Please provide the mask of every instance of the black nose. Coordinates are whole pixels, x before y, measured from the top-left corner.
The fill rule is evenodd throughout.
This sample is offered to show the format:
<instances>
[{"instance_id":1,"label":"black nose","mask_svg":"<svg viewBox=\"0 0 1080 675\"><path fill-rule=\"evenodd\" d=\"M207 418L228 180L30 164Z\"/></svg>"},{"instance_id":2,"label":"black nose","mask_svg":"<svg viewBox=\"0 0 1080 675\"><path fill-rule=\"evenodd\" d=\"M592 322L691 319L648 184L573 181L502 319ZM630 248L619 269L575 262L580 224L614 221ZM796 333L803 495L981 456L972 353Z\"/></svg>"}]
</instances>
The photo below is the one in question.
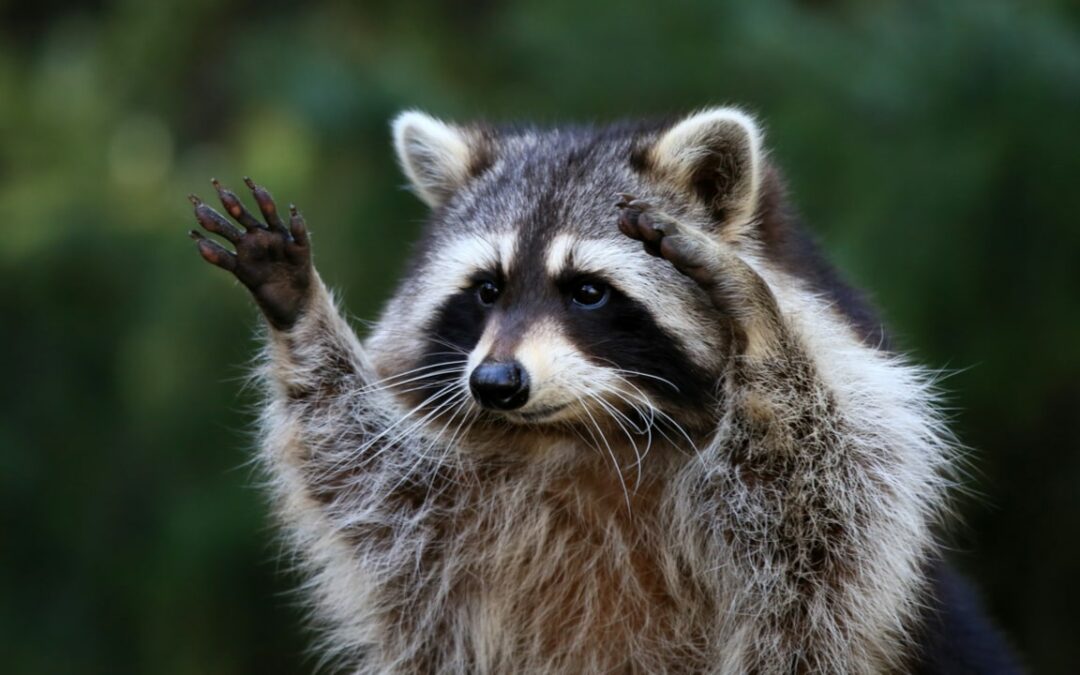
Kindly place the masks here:
<instances>
[{"instance_id":1,"label":"black nose","mask_svg":"<svg viewBox=\"0 0 1080 675\"><path fill-rule=\"evenodd\" d=\"M523 367L516 361L509 362L483 362L474 369L470 377L470 388L473 395L483 407L501 410L511 410L521 407L527 401L529 393L529 384L528 377Z\"/></svg>"}]
</instances>

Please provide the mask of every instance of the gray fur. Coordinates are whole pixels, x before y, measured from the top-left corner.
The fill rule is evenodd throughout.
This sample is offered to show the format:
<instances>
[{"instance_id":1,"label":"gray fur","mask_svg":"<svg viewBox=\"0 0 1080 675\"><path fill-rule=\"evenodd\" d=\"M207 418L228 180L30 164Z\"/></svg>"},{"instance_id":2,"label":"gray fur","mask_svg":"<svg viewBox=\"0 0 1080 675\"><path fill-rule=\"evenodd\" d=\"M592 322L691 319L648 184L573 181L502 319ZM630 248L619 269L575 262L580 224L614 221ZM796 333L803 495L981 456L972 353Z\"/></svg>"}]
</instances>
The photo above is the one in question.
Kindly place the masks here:
<instances>
[{"instance_id":1,"label":"gray fur","mask_svg":"<svg viewBox=\"0 0 1080 675\"><path fill-rule=\"evenodd\" d=\"M739 183L749 204L723 204L741 220L728 222L662 170L665 158L651 157L669 126L545 130L459 127L470 148L465 183L431 201L437 209L409 272L365 343L359 343L320 281L301 319L290 330L270 330L262 376L269 394L262 421L262 456L273 481L281 516L302 569L328 661L354 672L538 673L557 672L871 673L903 668L923 588L922 567L936 548L930 529L943 513L951 448L927 373L900 357L867 346L826 294L774 259L753 233L764 161L753 134L754 187ZM403 392L424 349L431 317L479 256L490 256L538 285L555 242L585 241L695 364L715 385L715 395L692 410L670 409L603 364L569 353L544 386L580 397L578 414L551 426L490 419L474 408L461 375L447 375L453 398L441 411L412 404ZM616 227L615 192L641 196L670 243L661 257L650 257ZM628 429L616 412L637 410L657 421L647 438Z\"/></svg>"}]
</instances>

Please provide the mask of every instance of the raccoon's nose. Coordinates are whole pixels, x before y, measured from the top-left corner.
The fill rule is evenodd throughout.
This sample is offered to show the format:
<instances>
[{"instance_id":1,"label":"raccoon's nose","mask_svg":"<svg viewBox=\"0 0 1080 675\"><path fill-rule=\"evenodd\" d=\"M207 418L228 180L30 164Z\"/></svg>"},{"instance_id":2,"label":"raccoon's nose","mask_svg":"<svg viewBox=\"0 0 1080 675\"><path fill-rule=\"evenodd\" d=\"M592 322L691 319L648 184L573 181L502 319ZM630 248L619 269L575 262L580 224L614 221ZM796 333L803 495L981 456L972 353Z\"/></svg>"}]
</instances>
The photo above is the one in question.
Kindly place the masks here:
<instances>
[{"instance_id":1,"label":"raccoon's nose","mask_svg":"<svg viewBox=\"0 0 1080 675\"><path fill-rule=\"evenodd\" d=\"M527 373L517 361L509 362L483 362L474 369L469 379L470 389L474 397L483 407L500 410L511 410L521 407L527 401L529 393L529 382Z\"/></svg>"}]
</instances>

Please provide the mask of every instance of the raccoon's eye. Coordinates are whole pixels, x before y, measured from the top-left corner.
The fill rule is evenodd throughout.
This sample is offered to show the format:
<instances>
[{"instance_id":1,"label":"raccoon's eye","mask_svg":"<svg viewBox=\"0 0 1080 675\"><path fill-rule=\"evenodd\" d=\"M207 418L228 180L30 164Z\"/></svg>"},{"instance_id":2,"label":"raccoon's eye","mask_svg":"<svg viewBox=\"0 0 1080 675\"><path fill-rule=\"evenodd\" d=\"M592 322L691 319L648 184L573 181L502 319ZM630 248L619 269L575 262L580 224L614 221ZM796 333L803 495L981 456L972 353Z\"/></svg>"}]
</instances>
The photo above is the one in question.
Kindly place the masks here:
<instances>
[{"instance_id":1,"label":"raccoon's eye","mask_svg":"<svg viewBox=\"0 0 1080 675\"><path fill-rule=\"evenodd\" d=\"M610 295L610 287L602 282L587 280L579 283L575 286L571 296L574 303L582 308L591 309L595 309L604 305L607 301Z\"/></svg>"},{"instance_id":2,"label":"raccoon's eye","mask_svg":"<svg viewBox=\"0 0 1080 675\"><path fill-rule=\"evenodd\" d=\"M483 281L478 284L476 291L477 297L480 303L485 306L492 306L500 294L500 290L494 282L490 281Z\"/></svg>"}]
</instances>

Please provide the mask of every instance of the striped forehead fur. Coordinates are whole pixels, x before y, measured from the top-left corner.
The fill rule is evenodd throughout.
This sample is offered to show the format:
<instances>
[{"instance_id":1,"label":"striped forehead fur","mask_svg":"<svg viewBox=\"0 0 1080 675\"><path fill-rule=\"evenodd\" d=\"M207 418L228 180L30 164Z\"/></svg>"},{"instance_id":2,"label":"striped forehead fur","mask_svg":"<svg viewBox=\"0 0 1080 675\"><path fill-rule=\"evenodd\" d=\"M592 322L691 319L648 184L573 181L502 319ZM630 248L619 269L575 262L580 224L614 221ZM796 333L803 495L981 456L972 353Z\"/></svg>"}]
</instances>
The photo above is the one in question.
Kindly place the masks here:
<instances>
[{"instance_id":1,"label":"striped forehead fur","mask_svg":"<svg viewBox=\"0 0 1080 675\"><path fill-rule=\"evenodd\" d=\"M429 251L420 265L413 266L414 272L399 289L398 293L384 311L384 317L394 316L392 321L384 319L378 322L372 337L372 352L386 354L387 358L400 363L403 355L416 355L430 337L424 334L424 327L448 297L466 287L474 274L512 270L516 233L508 231L500 233L483 232L463 233L455 237L446 237L437 249Z\"/></svg>"}]
</instances>

